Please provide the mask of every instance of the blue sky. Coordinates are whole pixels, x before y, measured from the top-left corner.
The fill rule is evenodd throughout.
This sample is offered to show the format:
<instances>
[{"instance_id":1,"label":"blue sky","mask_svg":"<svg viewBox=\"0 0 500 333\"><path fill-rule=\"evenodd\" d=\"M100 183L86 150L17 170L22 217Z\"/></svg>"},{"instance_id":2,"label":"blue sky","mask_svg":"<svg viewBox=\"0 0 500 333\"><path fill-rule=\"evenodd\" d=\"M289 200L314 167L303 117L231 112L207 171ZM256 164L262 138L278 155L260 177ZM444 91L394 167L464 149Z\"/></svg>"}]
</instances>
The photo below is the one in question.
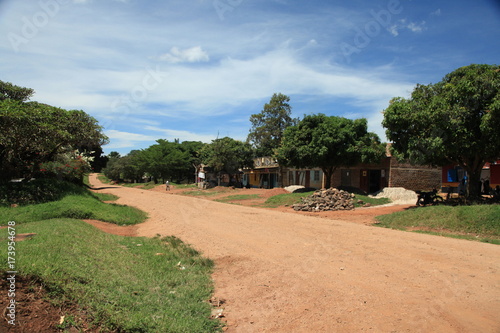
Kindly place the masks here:
<instances>
[{"instance_id":1,"label":"blue sky","mask_svg":"<svg viewBox=\"0 0 500 333\"><path fill-rule=\"evenodd\" d=\"M148 148L158 139L210 142L218 136L245 140L250 128L249 115L259 113L275 92L289 95L294 117L315 113L369 119L369 129L385 140L381 111L386 108L390 99L396 96L408 97L416 83L434 83L456 68L474 63L500 64L500 6L496 0L420 0L327 1L259 0L22 0L0 0L0 80L35 89L33 100L68 109L83 110L98 119L111 143L104 147L105 152L118 151L123 155L134 149Z\"/></svg>"}]
</instances>

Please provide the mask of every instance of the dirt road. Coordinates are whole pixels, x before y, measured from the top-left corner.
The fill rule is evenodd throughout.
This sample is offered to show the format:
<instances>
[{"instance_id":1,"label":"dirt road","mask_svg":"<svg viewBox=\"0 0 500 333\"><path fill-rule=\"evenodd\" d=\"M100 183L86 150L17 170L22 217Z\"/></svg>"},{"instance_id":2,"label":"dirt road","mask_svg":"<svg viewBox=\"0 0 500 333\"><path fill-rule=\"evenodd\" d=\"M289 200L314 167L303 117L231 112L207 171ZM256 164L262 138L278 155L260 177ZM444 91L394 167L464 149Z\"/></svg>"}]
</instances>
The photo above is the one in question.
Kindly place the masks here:
<instances>
[{"instance_id":1,"label":"dirt road","mask_svg":"<svg viewBox=\"0 0 500 333\"><path fill-rule=\"evenodd\" d=\"M500 332L500 247L483 243L391 230L365 225L303 215L227 204L152 191L102 185L93 175L89 181L96 187L107 187L101 191L115 194L120 197L117 203L135 206L149 213L150 219L134 229L137 236L175 235L217 262L214 277L216 289L215 296L225 300L224 308L229 332L496 332Z\"/></svg>"}]
</instances>

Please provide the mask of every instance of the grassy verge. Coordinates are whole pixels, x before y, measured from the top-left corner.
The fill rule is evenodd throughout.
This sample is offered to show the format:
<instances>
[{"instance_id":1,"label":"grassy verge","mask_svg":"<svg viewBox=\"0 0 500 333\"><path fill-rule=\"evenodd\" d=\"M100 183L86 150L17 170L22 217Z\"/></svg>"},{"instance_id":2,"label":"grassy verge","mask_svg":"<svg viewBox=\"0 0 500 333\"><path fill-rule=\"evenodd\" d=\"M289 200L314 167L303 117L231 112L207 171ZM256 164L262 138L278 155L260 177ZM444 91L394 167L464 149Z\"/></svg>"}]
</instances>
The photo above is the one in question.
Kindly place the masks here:
<instances>
[{"instance_id":1,"label":"grassy verge","mask_svg":"<svg viewBox=\"0 0 500 333\"><path fill-rule=\"evenodd\" d=\"M35 237L16 244L16 268L18 275L28 277L29 280L41 282L47 290L52 301L64 308L68 303L77 304L79 308L85 309L96 327L123 332L215 332L220 323L210 319L210 305L206 302L210 297L212 290L212 283L210 277L212 262L201 257L198 253L175 238L156 239L124 237L106 234L81 221L72 219L53 219L49 220L16 225L16 233L35 233ZM0 247L2 267L7 267L7 246ZM0 229L1 244L7 239L7 229ZM78 322L72 325L78 327Z\"/></svg>"},{"instance_id":2,"label":"grassy verge","mask_svg":"<svg viewBox=\"0 0 500 333\"><path fill-rule=\"evenodd\" d=\"M375 198L363 195L356 194L355 198L354 199L354 203L355 207L361 207L365 204L368 203L372 206L382 205L390 203L392 201L388 198ZM357 201L359 200L363 201L363 204L358 204Z\"/></svg>"},{"instance_id":3,"label":"grassy verge","mask_svg":"<svg viewBox=\"0 0 500 333\"><path fill-rule=\"evenodd\" d=\"M186 191L182 192L182 195L193 196L214 196L216 195L225 193L229 191L229 189L224 191L210 190L200 190Z\"/></svg>"},{"instance_id":4,"label":"grassy verge","mask_svg":"<svg viewBox=\"0 0 500 333\"><path fill-rule=\"evenodd\" d=\"M108 200L112 200L114 196L99 194L95 195L87 190L77 194L70 194L65 196L60 200L31 205L14 207L0 207L0 216L5 217L0 223L0 225L6 225L9 220L14 220L17 224L57 218L94 219L121 225L130 225L143 222L148 217L145 213L133 207L114 204L108 204L101 201L103 199Z\"/></svg>"},{"instance_id":5,"label":"grassy verge","mask_svg":"<svg viewBox=\"0 0 500 333\"><path fill-rule=\"evenodd\" d=\"M258 199L260 196L257 194L246 194L241 195L230 195L226 197L214 200L216 201L225 203L234 201L247 200Z\"/></svg>"},{"instance_id":6,"label":"grassy verge","mask_svg":"<svg viewBox=\"0 0 500 333\"><path fill-rule=\"evenodd\" d=\"M312 192L296 193L289 193L276 195L269 198L266 201L262 206L262 207L271 208L276 208L280 206L286 206L291 205L295 203L299 203L301 198L311 195L315 191L310 191Z\"/></svg>"},{"instance_id":7,"label":"grassy verge","mask_svg":"<svg viewBox=\"0 0 500 333\"><path fill-rule=\"evenodd\" d=\"M474 205L470 206L436 206L413 208L405 211L377 217L378 226L396 229L420 232L481 241L486 242L500 244L500 205Z\"/></svg>"}]
</instances>

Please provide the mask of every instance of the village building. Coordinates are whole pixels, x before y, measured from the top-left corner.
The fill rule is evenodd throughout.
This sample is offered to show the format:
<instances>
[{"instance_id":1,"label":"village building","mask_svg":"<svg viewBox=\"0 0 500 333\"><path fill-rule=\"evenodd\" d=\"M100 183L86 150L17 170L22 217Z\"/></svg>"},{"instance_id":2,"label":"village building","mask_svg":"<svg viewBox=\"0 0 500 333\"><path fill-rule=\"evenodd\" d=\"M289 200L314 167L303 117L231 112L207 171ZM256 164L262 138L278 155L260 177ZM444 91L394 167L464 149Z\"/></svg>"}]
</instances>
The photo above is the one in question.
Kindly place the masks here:
<instances>
[{"instance_id":1,"label":"village building","mask_svg":"<svg viewBox=\"0 0 500 333\"><path fill-rule=\"evenodd\" d=\"M370 164L362 164L352 167L339 167L334 173L331 180L332 187L361 191L365 193L374 193L386 187L403 187L410 190L429 190L441 188L441 168L416 165L399 161L388 152L385 157L378 163ZM325 176L320 168L302 169L280 167L278 163L270 157L260 157L254 160L254 168L243 170L243 186L265 188L284 187L294 185L299 185L309 188L319 189L325 187Z\"/></svg>"},{"instance_id":2,"label":"village building","mask_svg":"<svg viewBox=\"0 0 500 333\"><path fill-rule=\"evenodd\" d=\"M459 193L464 186L467 179L467 174L465 170L459 166L455 165L450 165L442 167L442 192L447 193ZM500 187L500 159L491 163L489 162L485 163L481 173L481 192L485 194L489 194L491 189L495 189L497 186Z\"/></svg>"}]
</instances>

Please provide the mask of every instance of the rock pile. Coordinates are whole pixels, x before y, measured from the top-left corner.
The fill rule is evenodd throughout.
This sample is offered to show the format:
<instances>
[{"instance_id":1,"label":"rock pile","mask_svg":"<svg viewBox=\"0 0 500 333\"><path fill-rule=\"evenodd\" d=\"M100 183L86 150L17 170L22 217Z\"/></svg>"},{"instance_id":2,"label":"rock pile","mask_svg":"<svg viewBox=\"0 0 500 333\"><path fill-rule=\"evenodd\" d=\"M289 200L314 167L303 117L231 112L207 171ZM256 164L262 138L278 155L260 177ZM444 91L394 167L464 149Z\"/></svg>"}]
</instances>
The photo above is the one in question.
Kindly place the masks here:
<instances>
[{"instance_id":1,"label":"rock pile","mask_svg":"<svg viewBox=\"0 0 500 333\"><path fill-rule=\"evenodd\" d=\"M325 190L318 190L308 197L302 198L302 202L292 205L292 208L296 211L308 211L312 212L323 211L346 210L350 210L354 209L354 204L353 202L354 194L341 190L332 188Z\"/></svg>"}]
</instances>

